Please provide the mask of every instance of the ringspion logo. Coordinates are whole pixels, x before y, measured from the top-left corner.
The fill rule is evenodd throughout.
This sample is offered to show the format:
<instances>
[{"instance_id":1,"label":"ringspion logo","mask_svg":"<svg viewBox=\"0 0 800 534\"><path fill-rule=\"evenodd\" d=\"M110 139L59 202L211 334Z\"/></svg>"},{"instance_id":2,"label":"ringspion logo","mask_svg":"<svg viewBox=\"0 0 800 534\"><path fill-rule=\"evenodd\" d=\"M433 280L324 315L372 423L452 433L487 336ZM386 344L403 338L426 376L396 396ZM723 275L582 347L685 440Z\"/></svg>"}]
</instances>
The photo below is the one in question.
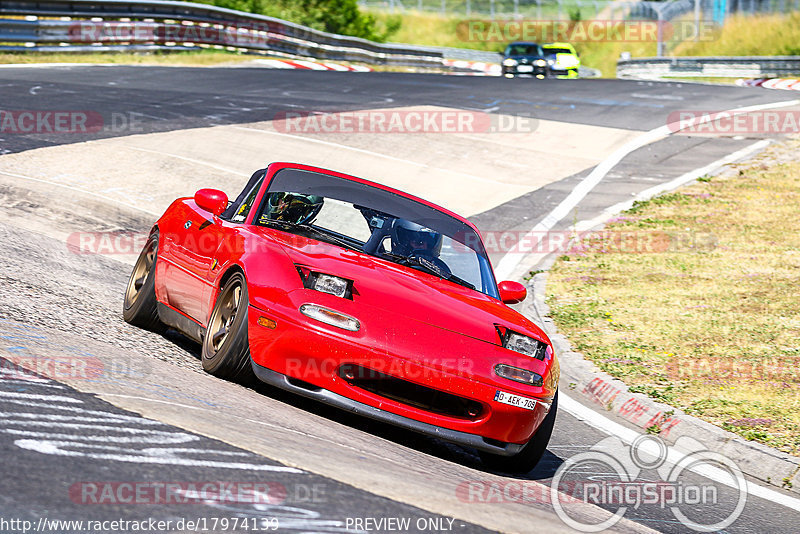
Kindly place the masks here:
<instances>
[{"instance_id":1,"label":"ringspion logo","mask_svg":"<svg viewBox=\"0 0 800 534\"><path fill-rule=\"evenodd\" d=\"M569 527L580 532L601 532L614 527L625 515L629 509L656 508L669 511L678 522L688 529L699 532L715 532L725 529L736 521L743 511L747 498L747 484L739 467L731 460L722 454L709 450L694 438L682 436L676 441L674 450L686 451L682 454L671 455L669 447L657 436L641 435L628 446L615 436L605 438L586 451L570 457L558 468L550 484L551 496L550 501L560 519ZM611 517L592 523L571 506L576 503L599 505L613 512ZM697 469L714 469L718 473L714 480L693 476ZM707 514L708 507L713 507L715 514Z\"/></svg>"}]
</instances>

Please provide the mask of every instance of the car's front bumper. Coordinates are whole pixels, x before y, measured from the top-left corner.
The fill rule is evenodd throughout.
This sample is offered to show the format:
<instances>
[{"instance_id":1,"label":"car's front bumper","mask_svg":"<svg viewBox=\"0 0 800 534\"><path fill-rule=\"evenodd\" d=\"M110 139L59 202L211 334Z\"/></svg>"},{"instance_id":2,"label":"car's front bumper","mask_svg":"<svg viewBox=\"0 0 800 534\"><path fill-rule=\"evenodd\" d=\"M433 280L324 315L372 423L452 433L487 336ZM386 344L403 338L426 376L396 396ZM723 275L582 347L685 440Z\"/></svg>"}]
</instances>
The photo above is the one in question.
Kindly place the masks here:
<instances>
[{"instance_id":1,"label":"car's front bumper","mask_svg":"<svg viewBox=\"0 0 800 534\"><path fill-rule=\"evenodd\" d=\"M511 444L521 445L529 441L546 415L557 384L558 368L554 355L549 362L533 360L495 345L437 328L421 326L399 329L388 340L386 332L370 331L369 325L393 323L373 310L360 331L353 333L318 323L291 309L264 311L250 305L248 323L251 354L257 374L261 367L262 381L277 381L270 373L288 377L307 396L450 441L478 448L479 443L500 455ZM374 370L409 383L481 404L481 412L475 417L454 416L371 390L342 377L342 365L355 365ZM543 387L528 386L500 378L493 374L493 366L498 363L520 366L522 360L546 379ZM498 390L537 400L536 408L531 410L494 401ZM262 314L278 322L275 329L266 329L257 323ZM330 297L329 301L320 303L331 307L337 297ZM313 291L314 297L324 301L326 296ZM313 387L321 390L312 395Z\"/></svg>"},{"instance_id":2,"label":"car's front bumper","mask_svg":"<svg viewBox=\"0 0 800 534\"><path fill-rule=\"evenodd\" d=\"M547 66L524 65L509 66L503 65L502 68L503 75L513 76L524 75L538 77L547 77L548 73L548 69Z\"/></svg>"},{"instance_id":3,"label":"car's front bumper","mask_svg":"<svg viewBox=\"0 0 800 534\"><path fill-rule=\"evenodd\" d=\"M486 439L477 435L445 428L398 415L363 403L325 389L320 387L314 387L294 381L287 376L252 362L253 371L260 380L275 387L343 409L350 412L450 442L503 456L511 456L518 453L525 444L504 443Z\"/></svg>"}]
</instances>

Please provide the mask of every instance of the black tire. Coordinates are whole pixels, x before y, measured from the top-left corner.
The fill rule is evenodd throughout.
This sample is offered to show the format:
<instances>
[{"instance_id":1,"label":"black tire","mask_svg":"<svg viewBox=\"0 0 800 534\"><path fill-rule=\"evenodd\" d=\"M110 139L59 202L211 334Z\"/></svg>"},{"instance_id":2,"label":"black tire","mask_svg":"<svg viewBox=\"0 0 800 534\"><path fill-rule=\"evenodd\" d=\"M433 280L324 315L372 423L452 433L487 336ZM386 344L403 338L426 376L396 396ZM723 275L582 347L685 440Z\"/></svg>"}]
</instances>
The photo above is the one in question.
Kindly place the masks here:
<instances>
[{"instance_id":1,"label":"black tire","mask_svg":"<svg viewBox=\"0 0 800 534\"><path fill-rule=\"evenodd\" d=\"M228 279L218 296L208 322L208 328L202 344L202 366L205 371L217 377L244 383L251 383L255 378L251 364L248 336L247 316L248 298L247 285L244 274L237 272Z\"/></svg>"},{"instance_id":2,"label":"black tire","mask_svg":"<svg viewBox=\"0 0 800 534\"><path fill-rule=\"evenodd\" d=\"M481 451L479 453L484 465L492 469L509 473L528 473L537 465L547 448L555 423L558 401L558 392L556 392L550 410L533 436L520 452L513 456L505 457Z\"/></svg>"},{"instance_id":3,"label":"black tire","mask_svg":"<svg viewBox=\"0 0 800 534\"><path fill-rule=\"evenodd\" d=\"M158 249L158 231L151 234L142 250L132 271L127 285L123 303L123 317L125 321L133 325L146 329L159 332L164 330L164 326L159 320L155 290L155 271Z\"/></svg>"}]
</instances>

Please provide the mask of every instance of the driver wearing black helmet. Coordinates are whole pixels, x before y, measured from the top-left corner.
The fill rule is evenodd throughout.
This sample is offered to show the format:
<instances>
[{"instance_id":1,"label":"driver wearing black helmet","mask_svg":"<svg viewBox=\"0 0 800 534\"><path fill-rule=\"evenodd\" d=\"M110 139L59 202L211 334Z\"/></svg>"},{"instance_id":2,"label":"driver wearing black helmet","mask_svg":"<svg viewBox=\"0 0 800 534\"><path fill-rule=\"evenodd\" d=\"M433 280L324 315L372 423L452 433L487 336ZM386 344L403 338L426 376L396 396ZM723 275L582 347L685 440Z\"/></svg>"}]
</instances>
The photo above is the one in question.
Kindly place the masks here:
<instances>
[{"instance_id":1,"label":"driver wearing black helmet","mask_svg":"<svg viewBox=\"0 0 800 534\"><path fill-rule=\"evenodd\" d=\"M310 223L315 218L322 208L324 200L323 197L290 192L274 192L269 194L265 211L261 218L263 219L287 222L295 224L303 224Z\"/></svg>"},{"instance_id":2,"label":"driver wearing black helmet","mask_svg":"<svg viewBox=\"0 0 800 534\"><path fill-rule=\"evenodd\" d=\"M392 236L391 240L392 252L403 256L416 255L421 255L435 258L439 256L442 246L442 234L438 233L431 229L405 219L396 219L393 224L392 229Z\"/></svg>"}]
</instances>

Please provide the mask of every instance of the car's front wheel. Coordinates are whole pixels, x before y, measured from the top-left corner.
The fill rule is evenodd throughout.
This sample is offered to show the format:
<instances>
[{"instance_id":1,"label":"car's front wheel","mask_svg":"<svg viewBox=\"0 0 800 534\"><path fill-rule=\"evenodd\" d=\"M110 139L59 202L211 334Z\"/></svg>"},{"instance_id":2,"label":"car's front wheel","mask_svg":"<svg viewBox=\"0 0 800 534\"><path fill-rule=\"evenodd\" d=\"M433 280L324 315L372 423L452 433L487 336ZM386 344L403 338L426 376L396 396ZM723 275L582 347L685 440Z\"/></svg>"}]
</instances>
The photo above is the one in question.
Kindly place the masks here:
<instances>
[{"instance_id":1,"label":"car's front wheel","mask_svg":"<svg viewBox=\"0 0 800 534\"><path fill-rule=\"evenodd\" d=\"M251 363L249 348L247 320L248 296L246 280L242 273L237 272L228 279L218 296L209 319L207 331L202 344L202 363L203 369L214 376L240 382L248 382L254 378Z\"/></svg>"},{"instance_id":2,"label":"car's front wheel","mask_svg":"<svg viewBox=\"0 0 800 534\"><path fill-rule=\"evenodd\" d=\"M547 448L555 423L558 401L558 392L556 392L549 411L536 432L527 444L516 455L505 457L481 451L480 455L483 462L489 468L508 473L528 473L537 465Z\"/></svg>"},{"instance_id":3,"label":"car's front wheel","mask_svg":"<svg viewBox=\"0 0 800 534\"><path fill-rule=\"evenodd\" d=\"M130 276L126 289L123 306L123 317L125 321L133 325L150 330L157 331L164 329L159 319L155 289L155 271L158 249L159 234L156 230L149 237L135 264Z\"/></svg>"}]
</instances>

